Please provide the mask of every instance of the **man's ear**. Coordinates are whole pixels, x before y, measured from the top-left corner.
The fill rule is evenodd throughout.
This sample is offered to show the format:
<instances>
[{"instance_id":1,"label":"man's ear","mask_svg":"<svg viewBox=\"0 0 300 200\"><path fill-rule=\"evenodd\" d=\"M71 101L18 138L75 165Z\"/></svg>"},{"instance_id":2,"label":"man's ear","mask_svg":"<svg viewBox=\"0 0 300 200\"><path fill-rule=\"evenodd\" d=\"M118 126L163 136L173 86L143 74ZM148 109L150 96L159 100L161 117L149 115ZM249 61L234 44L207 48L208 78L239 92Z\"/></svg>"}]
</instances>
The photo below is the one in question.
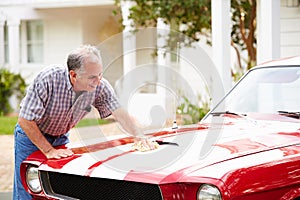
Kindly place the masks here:
<instances>
[{"instance_id":1,"label":"man's ear","mask_svg":"<svg viewBox=\"0 0 300 200\"><path fill-rule=\"evenodd\" d=\"M73 84L76 80L77 74L74 70L70 70L69 72L70 78L71 83Z\"/></svg>"}]
</instances>

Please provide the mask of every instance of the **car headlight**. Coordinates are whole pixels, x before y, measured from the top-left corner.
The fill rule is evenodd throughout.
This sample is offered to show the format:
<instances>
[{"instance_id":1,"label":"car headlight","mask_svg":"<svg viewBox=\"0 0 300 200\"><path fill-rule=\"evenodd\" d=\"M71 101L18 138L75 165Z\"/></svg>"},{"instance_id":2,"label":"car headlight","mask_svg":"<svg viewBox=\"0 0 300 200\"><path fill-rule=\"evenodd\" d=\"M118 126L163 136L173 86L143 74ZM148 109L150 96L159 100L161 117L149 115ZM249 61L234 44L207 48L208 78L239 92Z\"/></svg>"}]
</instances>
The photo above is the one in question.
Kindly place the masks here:
<instances>
[{"instance_id":1,"label":"car headlight","mask_svg":"<svg viewBox=\"0 0 300 200\"><path fill-rule=\"evenodd\" d=\"M42 190L39 178L38 169L36 166L30 165L29 165L26 170L26 183L28 187L32 192L37 193L41 192Z\"/></svg>"},{"instance_id":2,"label":"car headlight","mask_svg":"<svg viewBox=\"0 0 300 200\"><path fill-rule=\"evenodd\" d=\"M199 188L197 198L199 200L222 200L221 194L218 188L212 185L206 184L204 184Z\"/></svg>"}]
</instances>

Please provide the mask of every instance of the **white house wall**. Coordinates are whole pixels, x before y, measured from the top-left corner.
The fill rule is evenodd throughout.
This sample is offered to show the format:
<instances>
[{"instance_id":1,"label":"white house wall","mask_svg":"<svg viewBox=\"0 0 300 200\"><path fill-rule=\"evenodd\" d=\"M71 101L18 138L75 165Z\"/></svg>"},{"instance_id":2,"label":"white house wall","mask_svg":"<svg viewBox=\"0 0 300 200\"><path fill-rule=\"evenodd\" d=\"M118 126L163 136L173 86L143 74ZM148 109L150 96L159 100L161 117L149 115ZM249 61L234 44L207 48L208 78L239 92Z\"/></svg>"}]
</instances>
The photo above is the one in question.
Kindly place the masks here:
<instances>
[{"instance_id":1,"label":"white house wall","mask_svg":"<svg viewBox=\"0 0 300 200\"><path fill-rule=\"evenodd\" d=\"M293 7L282 6L281 9L281 21L280 19L281 27L281 57L287 57L291 56L300 55L300 8L299 6Z\"/></svg>"},{"instance_id":2,"label":"white house wall","mask_svg":"<svg viewBox=\"0 0 300 200\"><path fill-rule=\"evenodd\" d=\"M64 21L57 19L52 20L45 20L44 27L44 42L45 40L44 47L44 60L46 65L56 63L64 63L66 59L66 55L70 50L79 46L82 42L82 36L81 21L77 19L65 19Z\"/></svg>"},{"instance_id":3,"label":"white house wall","mask_svg":"<svg viewBox=\"0 0 300 200\"><path fill-rule=\"evenodd\" d=\"M119 25L117 21L111 20L112 18L112 11L115 7L93 7L86 9L81 10L84 14L82 18L83 41L83 43L87 43L95 45L97 45L101 42L100 38L100 36L101 32L106 32L107 36L108 38L110 33L108 29L110 29L110 27L106 26L105 27L106 23L110 23L111 28L115 29L116 24ZM107 39L105 38L101 38L102 39Z\"/></svg>"},{"instance_id":4,"label":"white house wall","mask_svg":"<svg viewBox=\"0 0 300 200\"><path fill-rule=\"evenodd\" d=\"M65 63L67 54L73 49L83 44L84 37L83 35L84 29L82 28L83 24L82 15L82 10L77 8L68 8L64 9L44 9L40 10L41 16L44 22L44 64L47 65L55 63Z\"/></svg>"}]
</instances>

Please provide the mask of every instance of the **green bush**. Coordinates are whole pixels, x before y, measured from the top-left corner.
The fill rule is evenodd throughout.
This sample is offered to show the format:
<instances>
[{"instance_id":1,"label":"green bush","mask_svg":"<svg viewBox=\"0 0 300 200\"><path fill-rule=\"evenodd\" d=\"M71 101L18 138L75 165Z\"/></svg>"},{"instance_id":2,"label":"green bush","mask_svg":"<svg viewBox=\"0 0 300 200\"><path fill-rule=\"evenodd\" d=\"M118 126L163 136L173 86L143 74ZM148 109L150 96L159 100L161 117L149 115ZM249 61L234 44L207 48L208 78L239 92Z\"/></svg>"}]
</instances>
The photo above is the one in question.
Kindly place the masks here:
<instances>
[{"instance_id":1,"label":"green bush","mask_svg":"<svg viewBox=\"0 0 300 200\"><path fill-rule=\"evenodd\" d=\"M6 115L12 111L12 108L9 102L9 100L12 95L16 95L17 99L20 101L23 97L25 95L26 85L25 81L20 74L17 74L13 73L6 69L0 69L0 116Z\"/></svg>"},{"instance_id":2,"label":"green bush","mask_svg":"<svg viewBox=\"0 0 300 200\"><path fill-rule=\"evenodd\" d=\"M177 110L177 114L179 114L181 115L182 123L186 125L189 124L194 124L199 122L208 112L210 108L209 107L209 103L205 102L201 102L201 107L190 102L188 98L184 97L182 97L183 101L178 107ZM199 98L199 102L201 100L200 96Z\"/></svg>"}]
</instances>

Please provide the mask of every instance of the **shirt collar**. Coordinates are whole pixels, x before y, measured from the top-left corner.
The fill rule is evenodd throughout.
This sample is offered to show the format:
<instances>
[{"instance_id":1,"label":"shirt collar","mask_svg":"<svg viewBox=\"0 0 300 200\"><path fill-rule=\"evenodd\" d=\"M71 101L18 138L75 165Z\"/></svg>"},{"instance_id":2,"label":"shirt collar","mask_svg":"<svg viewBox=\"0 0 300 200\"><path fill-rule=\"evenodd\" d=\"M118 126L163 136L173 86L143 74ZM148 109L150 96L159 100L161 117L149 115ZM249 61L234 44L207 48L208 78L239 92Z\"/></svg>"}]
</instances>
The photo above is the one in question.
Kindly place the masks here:
<instances>
[{"instance_id":1,"label":"shirt collar","mask_svg":"<svg viewBox=\"0 0 300 200\"><path fill-rule=\"evenodd\" d=\"M68 90L72 90L73 88L72 84L71 84L69 72L67 67L65 67L66 71L65 69L65 76L67 84L67 86Z\"/></svg>"}]
</instances>

